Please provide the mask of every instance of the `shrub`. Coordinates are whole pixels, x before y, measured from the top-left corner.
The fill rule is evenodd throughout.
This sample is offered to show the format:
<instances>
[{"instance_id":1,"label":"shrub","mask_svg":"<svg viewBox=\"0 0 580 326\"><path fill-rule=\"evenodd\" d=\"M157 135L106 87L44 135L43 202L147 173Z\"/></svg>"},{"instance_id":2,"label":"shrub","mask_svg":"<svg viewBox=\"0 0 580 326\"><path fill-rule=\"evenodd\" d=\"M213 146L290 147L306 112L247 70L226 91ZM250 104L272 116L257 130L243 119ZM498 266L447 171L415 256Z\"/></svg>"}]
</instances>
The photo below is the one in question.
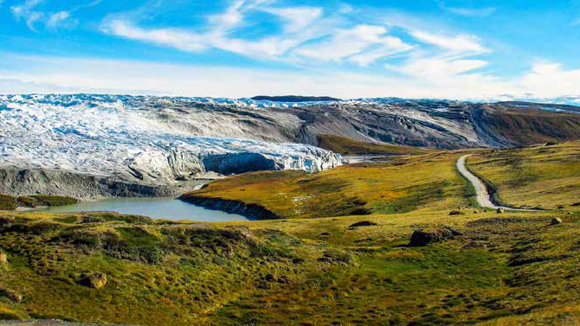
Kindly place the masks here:
<instances>
[{"instance_id":1,"label":"shrub","mask_svg":"<svg viewBox=\"0 0 580 326\"><path fill-rule=\"evenodd\" d=\"M72 205L78 203L79 201L78 199L70 197L55 196L39 195L33 195L29 197L37 201L37 206L61 206Z\"/></svg>"},{"instance_id":2,"label":"shrub","mask_svg":"<svg viewBox=\"0 0 580 326\"><path fill-rule=\"evenodd\" d=\"M0 210L16 210L17 206L17 202L16 198L13 197L8 195L0 195Z\"/></svg>"}]
</instances>

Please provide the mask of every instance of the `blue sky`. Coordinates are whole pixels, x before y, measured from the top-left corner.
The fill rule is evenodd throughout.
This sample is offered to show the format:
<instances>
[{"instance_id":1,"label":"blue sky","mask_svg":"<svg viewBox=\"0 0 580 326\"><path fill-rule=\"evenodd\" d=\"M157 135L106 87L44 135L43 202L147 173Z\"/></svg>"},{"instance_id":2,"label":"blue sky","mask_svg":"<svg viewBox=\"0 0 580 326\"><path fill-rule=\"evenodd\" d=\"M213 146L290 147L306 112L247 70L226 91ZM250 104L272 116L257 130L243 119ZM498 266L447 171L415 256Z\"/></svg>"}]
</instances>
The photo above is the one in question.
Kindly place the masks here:
<instances>
[{"instance_id":1,"label":"blue sky","mask_svg":"<svg viewBox=\"0 0 580 326\"><path fill-rule=\"evenodd\" d=\"M121 1L115 0L0 0L0 93L60 92L84 92L229 97L245 97L263 94L329 95L344 98L393 96L415 98L498 99L523 98L546 99L580 96L580 0L432 0L396 1L374 0L349 1L221 0L206 1L186 0Z\"/></svg>"}]
</instances>

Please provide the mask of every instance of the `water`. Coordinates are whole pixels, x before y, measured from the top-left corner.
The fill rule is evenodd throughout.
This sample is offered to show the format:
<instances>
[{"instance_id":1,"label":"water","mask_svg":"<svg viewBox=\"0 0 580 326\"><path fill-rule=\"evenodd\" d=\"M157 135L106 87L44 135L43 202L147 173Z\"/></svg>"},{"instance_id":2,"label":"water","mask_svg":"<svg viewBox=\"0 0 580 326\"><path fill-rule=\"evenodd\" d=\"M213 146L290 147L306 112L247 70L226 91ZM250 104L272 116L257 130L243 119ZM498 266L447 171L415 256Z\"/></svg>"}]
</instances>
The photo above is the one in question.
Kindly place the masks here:
<instances>
[{"instance_id":1,"label":"water","mask_svg":"<svg viewBox=\"0 0 580 326\"><path fill-rule=\"evenodd\" d=\"M43 208L42 212L51 212L55 213L70 212L105 211L111 211L124 214L141 215L150 217L155 219L184 220L213 222L224 221L235 221L246 220L248 219L240 215L227 213L220 211L207 209L184 202L174 198L124 198L122 199L112 199L90 202L83 202L72 205L57 207Z\"/></svg>"}]
</instances>

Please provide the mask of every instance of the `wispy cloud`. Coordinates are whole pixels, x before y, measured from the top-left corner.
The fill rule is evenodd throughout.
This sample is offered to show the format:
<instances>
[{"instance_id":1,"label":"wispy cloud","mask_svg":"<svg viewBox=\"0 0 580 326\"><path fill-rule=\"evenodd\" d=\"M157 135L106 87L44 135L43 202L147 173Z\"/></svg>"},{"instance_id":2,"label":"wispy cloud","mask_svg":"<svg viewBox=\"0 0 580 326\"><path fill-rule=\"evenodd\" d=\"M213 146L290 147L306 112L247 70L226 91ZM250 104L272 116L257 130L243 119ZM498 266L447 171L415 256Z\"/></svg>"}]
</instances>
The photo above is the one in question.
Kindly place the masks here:
<instances>
[{"instance_id":1,"label":"wispy cloud","mask_svg":"<svg viewBox=\"0 0 580 326\"><path fill-rule=\"evenodd\" d=\"M366 66L378 60L397 53L405 52L410 50L414 47L405 43L399 38L387 35L388 30L385 26L367 25L358 25L350 29L336 31L334 35L327 40L302 47L293 52L297 56L326 61L341 61L346 58L352 62L362 66Z\"/></svg>"},{"instance_id":2,"label":"wispy cloud","mask_svg":"<svg viewBox=\"0 0 580 326\"><path fill-rule=\"evenodd\" d=\"M447 6L444 1L439 1L439 6L443 9L457 15L472 17L485 17L489 16L493 14L497 11L497 7L485 7L479 8L463 7Z\"/></svg>"},{"instance_id":3,"label":"wispy cloud","mask_svg":"<svg viewBox=\"0 0 580 326\"><path fill-rule=\"evenodd\" d=\"M69 11L49 12L43 12L37 8L44 3L44 0L26 0L19 5L15 5L10 8L13 15L16 19L25 21L31 31L38 32L36 25L39 24L43 24L50 30L54 31L60 28L73 28L78 24L78 20L72 18Z\"/></svg>"},{"instance_id":4,"label":"wispy cloud","mask_svg":"<svg viewBox=\"0 0 580 326\"><path fill-rule=\"evenodd\" d=\"M365 66L394 54L409 51L414 46L404 43L400 38L389 35L386 27L377 25L358 25L347 28L342 27L344 20L341 16L353 12L354 8L342 6L338 13L326 14L322 7L289 6L283 7L276 6L276 1L244 0L232 1L223 12L208 17L204 32L189 29L161 28L149 29L139 26L139 21L129 14L108 17L102 24L102 30L109 34L171 47L188 52L199 52L210 48L214 48L254 58L303 63L313 59L320 61L347 61L358 65ZM236 31L245 26L247 15L256 12L268 14L280 21L281 32L252 40L231 36Z\"/></svg>"},{"instance_id":5,"label":"wispy cloud","mask_svg":"<svg viewBox=\"0 0 580 326\"><path fill-rule=\"evenodd\" d=\"M458 74L453 78L430 79L422 77L421 69L430 69L438 64L416 61L416 70L408 72L418 77L390 77L382 74L356 73L340 70L323 70L289 71L285 70L163 64L150 62L85 58L63 58L32 56L14 56L3 53L3 59L7 59L11 66L27 66L29 70L0 70L0 93L36 91L41 92L94 92L98 90L108 93L152 94L163 95L230 97L246 97L258 94L277 94L282 89L290 93L310 95L323 94L343 98L391 96L414 98L448 98L482 100L494 100L512 98L524 98L545 99L567 97L580 98L580 70L566 70L559 64L547 61L534 63L524 74L507 79L502 79L482 74L461 74L481 66L481 62L466 60L440 66L440 71L449 69Z\"/></svg>"}]
</instances>

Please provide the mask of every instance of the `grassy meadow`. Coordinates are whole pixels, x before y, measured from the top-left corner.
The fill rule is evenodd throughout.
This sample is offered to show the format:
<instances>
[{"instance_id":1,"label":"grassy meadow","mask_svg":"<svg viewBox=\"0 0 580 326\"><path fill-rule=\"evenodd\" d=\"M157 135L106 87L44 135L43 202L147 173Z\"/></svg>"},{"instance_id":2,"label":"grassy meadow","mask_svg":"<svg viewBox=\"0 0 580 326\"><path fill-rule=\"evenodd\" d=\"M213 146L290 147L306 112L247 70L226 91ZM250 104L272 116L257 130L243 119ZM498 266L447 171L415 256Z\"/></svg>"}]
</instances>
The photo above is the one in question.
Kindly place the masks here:
<instances>
[{"instance_id":1,"label":"grassy meadow","mask_svg":"<svg viewBox=\"0 0 580 326\"><path fill-rule=\"evenodd\" d=\"M0 249L9 259L0 265L0 319L55 318L74 321L146 325L433 325L456 324L503 325L568 325L580 322L580 309L575 302L580 295L580 274L576 273L580 258L580 207L573 206L578 192L557 193L556 188L545 188L548 200L541 197L544 193L517 199L504 184L515 179L522 189L551 183L574 185L574 175L555 167L568 165L580 147L577 142L553 146L533 147L510 151L455 151L396 158L388 162L347 166L316 174L287 171L250 173L215 182L193 195L235 200L261 205L280 217L272 220L207 223L156 221L143 217L106 213L64 214L0 212ZM498 214L475 207L472 189L455 169L456 158L466 153L474 154L467 163L475 172L489 179L498 189L499 197L508 204L541 206L550 210ZM463 234L453 239L423 247L407 246L414 230L447 227ZM502 160L517 155L528 170L540 169L543 164L526 162L552 162L552 175L541 169L542 179L522 177L493 160ZM109 284L99 289L82 285L83 274L106 273ZM559 217L564 223L551 226L552 218ZM10 293L21 295L21 301L10 299ZM563 209L548 205L554 198ZM449 216L450 210L460 210L460 215ZM366 226L351 226L366 220Z\"/></svg>"},{"instance_id":2,"label":"grassy meadow","mask_svg":"<svg viewBox=\"0 0 580 326\"><path fill-rule=\"evenodd\" d=\"M570 142L555 145L541 145L509 150L486 151L468 159L468 164L473 171L493 184L501 201L513 205L525 207L537 207L545 209L567 209L571 210L580 209L580 142Z\"/></svg>"}]
</instances>

